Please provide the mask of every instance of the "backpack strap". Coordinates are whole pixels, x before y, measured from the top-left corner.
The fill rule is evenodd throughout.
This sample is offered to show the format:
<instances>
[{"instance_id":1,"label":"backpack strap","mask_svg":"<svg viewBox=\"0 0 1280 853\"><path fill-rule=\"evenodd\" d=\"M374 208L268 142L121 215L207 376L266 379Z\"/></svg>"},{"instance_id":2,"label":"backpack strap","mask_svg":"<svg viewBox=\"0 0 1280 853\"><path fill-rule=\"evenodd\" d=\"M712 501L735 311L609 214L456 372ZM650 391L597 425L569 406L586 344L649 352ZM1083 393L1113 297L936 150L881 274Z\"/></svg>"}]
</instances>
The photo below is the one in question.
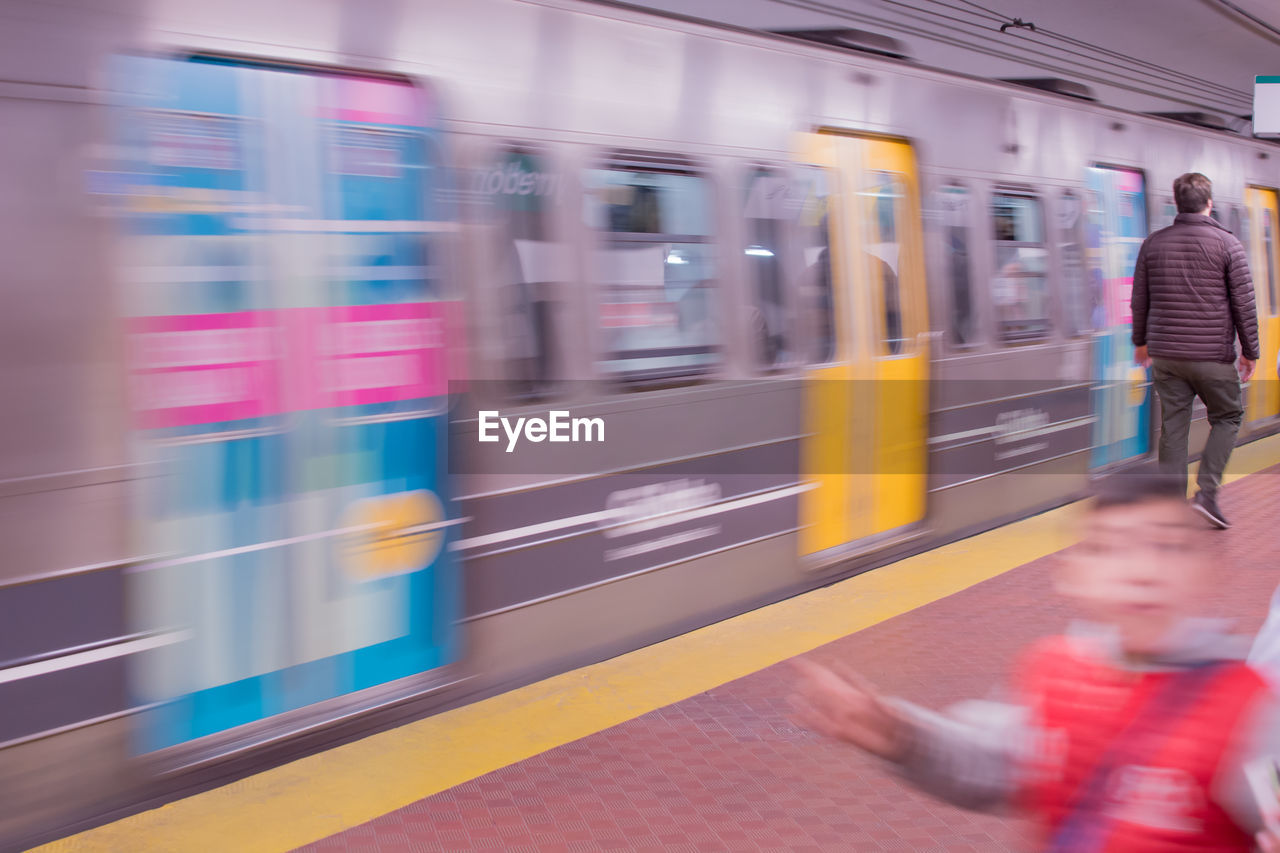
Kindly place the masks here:
<instances>
[{"instance_id":1,"label":"backpack strap","mask_svg":"<svg viewBox=\"0 0 1280 853\"><path fill-rule=\"evenodd\" d=\"M1218 673L1226 668L1227 662L1215 661L1195 666L1174 675L1150 695L1104 752L1077 791L1068 808L1068 812L1046 849L1051 853L1096 853L1103 848L1110 829L1110 821L1103 811L1107 783L1113 771L1132 757L1151 754L1159 743L1196 703L1199 697Z\"/></svg>"}]
</instances>

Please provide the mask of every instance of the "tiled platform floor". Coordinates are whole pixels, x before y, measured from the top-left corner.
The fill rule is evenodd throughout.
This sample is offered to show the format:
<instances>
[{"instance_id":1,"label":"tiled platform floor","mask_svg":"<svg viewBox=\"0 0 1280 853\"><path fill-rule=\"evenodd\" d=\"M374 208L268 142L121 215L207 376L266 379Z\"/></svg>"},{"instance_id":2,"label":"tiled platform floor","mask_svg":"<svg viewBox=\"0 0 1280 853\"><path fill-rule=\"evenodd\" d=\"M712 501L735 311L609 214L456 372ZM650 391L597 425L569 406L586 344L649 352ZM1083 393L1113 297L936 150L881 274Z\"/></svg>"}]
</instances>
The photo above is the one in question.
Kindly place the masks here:
<instances>
[{"instance_id":1,"label":"tiled platform floor","mask_svg":"<svg viewBox=\"0 0 1280 853\"><path fill-rule=\"evenodd\" d=\"M451 850L562 851L629 850L698 851L769 850L812 851L992 851L1020 849L1018 823L1007 818L966 813L932 801L900 784L884 767L848 748L796 729L785 717L792 673L781 664L492 773L305 848L317 851L434 851ZM1071 611L1052 594L1049 573L1056 554L820 648L815 658L844 658L886 690L934 706L991 693L1003 681L1017 651L1035 637L1062 629ZM1254 632L1264 616L1269 597L1280 578L1280 465L1225 487L1221 501L1236 527L1226 532L1205 531L1220 542L1226 569L1212 606L1217 614L1237 616L1240 630Z\"/></svg>"}]
</instances>

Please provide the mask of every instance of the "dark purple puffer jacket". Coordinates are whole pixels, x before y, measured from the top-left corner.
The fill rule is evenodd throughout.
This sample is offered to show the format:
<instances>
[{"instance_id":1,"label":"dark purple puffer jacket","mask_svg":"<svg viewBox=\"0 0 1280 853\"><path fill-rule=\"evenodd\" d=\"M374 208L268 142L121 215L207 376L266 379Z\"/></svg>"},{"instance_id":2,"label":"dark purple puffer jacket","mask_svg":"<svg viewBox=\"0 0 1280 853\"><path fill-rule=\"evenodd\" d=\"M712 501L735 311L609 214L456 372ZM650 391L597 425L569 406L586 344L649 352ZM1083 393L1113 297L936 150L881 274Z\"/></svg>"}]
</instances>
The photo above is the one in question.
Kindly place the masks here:
<instances>
[{"instance_id":1,"label":"dark purple puffer jacket","mask_svg":"<svg viewBox=\"0 0 1280 853\"><path fill-rule=\"evenodd\" d=\"M1135 346L1147 345L1150 357L1231 363L1236 359L1234 340L1238 333L1244 357L1257 360L1259 348L1253 285L1244 248L1237 238L1207 215L1179 213L1171 225L1150 235L1143 243L1135 266L1131 299L1132 319L1132 339Z\"/></svg>"}]
</instances>

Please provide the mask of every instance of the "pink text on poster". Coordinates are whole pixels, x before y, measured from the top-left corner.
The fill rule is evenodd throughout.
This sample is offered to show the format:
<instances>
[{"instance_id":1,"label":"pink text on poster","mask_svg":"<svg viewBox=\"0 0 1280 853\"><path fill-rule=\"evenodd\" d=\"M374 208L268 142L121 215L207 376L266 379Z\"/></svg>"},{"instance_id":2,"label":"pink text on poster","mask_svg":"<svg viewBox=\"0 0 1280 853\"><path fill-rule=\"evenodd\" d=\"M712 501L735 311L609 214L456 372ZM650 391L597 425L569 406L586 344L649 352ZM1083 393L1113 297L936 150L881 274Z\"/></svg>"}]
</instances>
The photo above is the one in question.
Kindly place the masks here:
<instances>
[{"instance_id":1,"label":"pink text on poster","mask_svg":"<svg viewBox=\"0 0 1280 853\"><path fill-rule=\"evenodd\" d=\"M228 313L137 318L130 323L131 390L138 423L144 429L176 427L270 416L282 411L279 380L279 364L282 353L280 331L274 312L252 311Z\"/></svg>"},{"instance_id":2,"label":"pink text on poster","mask_svg":"<svg viewBox=\"0 0 1280 853\"><path fill-rule=\"evenodd\" d=\"M308 360L315 365L316 375L310 384L317 396L304 407L315 408L375 404L440 396L448 392L445 358L445 306L440 303L394 303L311 309L312 329L308 336L315 345L314 358Z\"/></svg>"},{"instance_id":3,"label":"pink text on poster","mask_svg":"<svg viewBox=\"0 0 1280 853\"><path fill-rule=\"evenodd\" d=\"M1133 281L1132 276L1122 278L1111 278L1106 281L1109 325L1123 325L1132 323L1131 300Z\"/></svg>"},{"instance_id":4,"label":"pink text on poster","mask_svg":"<svg viewBox=\"0 0 1280 853\"><path fill-rule=\"evenodd\" d=\"M265 417L289 411L375 404L434 397L447 394L446 317L450 303L400 303L136 318L130 324L130 375L136 416L141 429L160 429Z\"/></svg>"}]
</instances>

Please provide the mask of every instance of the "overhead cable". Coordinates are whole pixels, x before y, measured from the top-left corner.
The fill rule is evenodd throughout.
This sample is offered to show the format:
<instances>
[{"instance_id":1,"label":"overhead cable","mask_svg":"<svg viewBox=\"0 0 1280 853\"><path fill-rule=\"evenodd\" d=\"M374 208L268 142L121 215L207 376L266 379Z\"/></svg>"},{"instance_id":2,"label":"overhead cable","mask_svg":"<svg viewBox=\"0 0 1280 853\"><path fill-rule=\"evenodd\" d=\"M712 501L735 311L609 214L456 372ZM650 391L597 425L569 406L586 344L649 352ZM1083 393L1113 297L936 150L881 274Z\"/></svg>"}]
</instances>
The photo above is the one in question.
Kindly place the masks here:
<instances>
[{"instance_id":1,"label":"overhead cable","mask_svg":"<svg viewBox=\"0 0 1280 853\"><path fill-rule=\"evenodd\" d=\"M1143 66L1165 77L1178 78L1209 91L1216 89L1225 96L1239 98L1242 94L1239 90L1177 70L1064 34L1042 27L1038 27L1036 33L1114 58L1122 62ZM1010 20L1009 16L1004 15L970 0L955 0L1000 20ZM939 0L925 0L953 8Z\"/></svg>"},{"instance_id":2,"label":"overhead cable","mask_svg":"<svg viewBox=\"0 0 1280 853\"><path fill-rule=\"evenodd\" d=\"M928 1L969 17L959 18L893 0L883 1L906 10L898 16L930 25L926 27L910 25L900 21L857 12L817 0L769 0L775 3L887 29L908 35L922 36L933 41L993 57L1035 66L1059 74L1142 94L1153 95L1169 101L1201 109L1205 108L1204 100L1189 100L1187 89L1198 89L1194 93L1215 103L1214 109L1221 109L1223 100L1229 99L1235 102L1235 110L1247 111L1249 102L1240 92L1191 77L1178 86L1171 86L1168 81L1133 69L1121 69L1128 73L1100 76L1097 67L1099 63L1120 67L1117 63L1036 41L1035 48L1018 44L1026 40L996 35L994 27L973 21L974 13L934 0ZM966 27L961 37L931 28L942 20ZM1088 65L1063 56L1046 56L1045 49L1080 56L1088 61ZM981 10L995 16L990 10Z\"/></svg>"},{"instance_id":3,"label":"overhead cable","mask_svg":"<svg viewBox=\"0 0 1280 853\"><path fill-rule=\"evenodd\" d=\"M1280 29L1248 12L1229 0L1212 0L1218 5L1226 8L1247 19L1254 24L1276 37L1280 37Z\"/></svg>"},{"instance_id":4,"label":"overhead cable","mask_svg":"<svg viewBox=\"0 0 1280 853\"><path fill-rule=\"evenodd\" d=\"M1050 45L1044 47L1139 74L1144 72L1127 66L1132 65L1142 66L1156 73L1166 82L1172 79L1181 80L1185 86L1196 89L1204 96L1213 100L1216 108L1220 108L1218 101L1226 99L1233 100L1242 106L1248 104L1247 96L1239 90L1183 72L1134 57L1037 26L1036 33L1056 39L1088 51L1095 51L1106 56L1113 57L1118 61L1112 61ZM958 0L998 20L1009 21L1009 18L970 0ZM925 0L953 11L966 12L940 0ZM1016 23L1019 19L1015 18L1011 20Z\"/></svg>"}]
</instances>

